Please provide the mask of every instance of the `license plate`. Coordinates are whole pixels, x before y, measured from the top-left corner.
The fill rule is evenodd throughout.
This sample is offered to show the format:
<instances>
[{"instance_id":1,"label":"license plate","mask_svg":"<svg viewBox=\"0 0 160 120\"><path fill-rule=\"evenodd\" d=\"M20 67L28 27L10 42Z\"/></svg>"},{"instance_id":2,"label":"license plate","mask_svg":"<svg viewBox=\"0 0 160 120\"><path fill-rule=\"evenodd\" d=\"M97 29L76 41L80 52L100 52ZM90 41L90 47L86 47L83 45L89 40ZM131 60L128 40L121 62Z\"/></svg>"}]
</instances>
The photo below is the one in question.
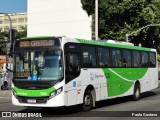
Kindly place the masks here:
<instances>
[{"instance_id":1,"label":"license plate","mask_svg":"<svg viewBox=\"0 0 160 120\"><path fill-rule=\"evenodd\" d=\"M27 99L27 102L30 103L36 103L36 99Z\"/></svg>"}]
</instances>

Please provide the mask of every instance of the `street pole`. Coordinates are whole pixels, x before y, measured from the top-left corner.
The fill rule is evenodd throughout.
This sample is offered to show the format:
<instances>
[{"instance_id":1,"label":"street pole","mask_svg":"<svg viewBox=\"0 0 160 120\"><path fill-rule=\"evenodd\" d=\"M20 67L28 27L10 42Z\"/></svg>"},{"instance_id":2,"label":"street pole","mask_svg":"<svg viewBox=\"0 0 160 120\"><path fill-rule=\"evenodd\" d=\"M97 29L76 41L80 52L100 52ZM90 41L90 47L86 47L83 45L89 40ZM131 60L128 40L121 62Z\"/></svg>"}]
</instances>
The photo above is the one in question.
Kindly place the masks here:
<instances>
[{"instance_id":1,"label":"street pole","mask_svg":"<svg viewBox=\"0 0 160 120\"><path fill-rule=\"evenodd\" d=\"M95 0L95 40L98 40L99 36L98 38L98 0Z\"/></svg>"},{"instance_id":2,"label":"street pole","mask_svg":"<svg viewBox=\"0 0 160 120\"><path fill-rule=\"evenodd\" d=\"M150 24L148 25L147 25L137 30L132 32L133 33L128 34L128 33L124 36L126 36L126 42L129 42L129 36L130 36L141 31L142 30L148 27L153 27L160 26L160 24Z\"/></svg>"},{"instance_id":3,"label":"street pole","mask_svg":"<svg viewBox=\"0 0 160 120\"><path fill-rule=\"evenodd\" d=\"M4 14L9 18L10 24L10 28L9 35L10 45L12 42L12 22L11 18L8 14Z\"/></svg>"},{"instance_id":4,"label":"street pole","mask_svg":"<svg viewBox=\"0 0 160 120\"><path fill-rule=\"evenodd\" d=\"M129 34L126 34L126 42L130 41L128 40Z\"/></svg>"}]
</instances>

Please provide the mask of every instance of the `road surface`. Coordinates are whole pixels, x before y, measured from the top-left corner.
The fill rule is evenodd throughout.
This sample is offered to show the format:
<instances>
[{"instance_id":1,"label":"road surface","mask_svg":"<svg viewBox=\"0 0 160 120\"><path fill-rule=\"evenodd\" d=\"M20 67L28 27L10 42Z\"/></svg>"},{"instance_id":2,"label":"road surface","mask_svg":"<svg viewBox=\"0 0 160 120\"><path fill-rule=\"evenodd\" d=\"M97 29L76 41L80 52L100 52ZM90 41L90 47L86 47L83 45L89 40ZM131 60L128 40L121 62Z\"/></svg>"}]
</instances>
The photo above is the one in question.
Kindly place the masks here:
<instances>
[{"instance_id":1,"label":"road surface","mask_svg":"<svg viewBox=\"0 0 160 120\"><path fill-rule=\"evenodd\" d=\"M3 116L3 119L11 120L15 119L16 120L26 119L22 117L28 117L28 116L32 117L36 117L36 115L39 117L43 117L38 119L47 120L53 120L54 116L54 120L57 119L68 120L81 119L86 120L90 119L95 120L105 119L103 120L110 119L124 119L128 120L128 118L137 119L137 117L141 120L145 119L146 117L150 119L156 119L158 120L160 117L160 87L158 88L153 90L142 94L141 100L137 101L133 101L128 97L118 98L110 100L103 101L96 103L97 107L91 111L87 112L84 112L80 111L79 106L70 107L64 108L44 109L38 108L29 108L25 107L13 106L11 102L11 91L8 90L4 91L0 91L0 110L2 115L2 112L11 112L12 116L12 118L9 117L5 118ZM155 116L157 115L158 117Z\"/></svg>"}]
</instances>

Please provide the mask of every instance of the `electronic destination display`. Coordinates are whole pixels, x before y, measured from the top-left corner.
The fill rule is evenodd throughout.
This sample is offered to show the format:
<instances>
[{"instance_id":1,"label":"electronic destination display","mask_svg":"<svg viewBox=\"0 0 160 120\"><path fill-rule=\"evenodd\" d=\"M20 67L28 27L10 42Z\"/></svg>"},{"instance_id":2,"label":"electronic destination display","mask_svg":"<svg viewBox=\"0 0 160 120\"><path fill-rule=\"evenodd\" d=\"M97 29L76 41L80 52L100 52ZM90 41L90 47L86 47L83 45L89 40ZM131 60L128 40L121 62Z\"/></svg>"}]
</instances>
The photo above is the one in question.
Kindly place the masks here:
<instances>
[{"instance_id":1,"label":"electronic destination display","mask_svg":"<svg viewBox=\"0 0 160 120\"><path fill-rule=\"evenodd\" d=\"M60 44L59 40L55 39L57 40L39 40L25 41L20 41L19 46L20 47L34 47L47 46L60 46Z\"/></svg>"}]
</instances>

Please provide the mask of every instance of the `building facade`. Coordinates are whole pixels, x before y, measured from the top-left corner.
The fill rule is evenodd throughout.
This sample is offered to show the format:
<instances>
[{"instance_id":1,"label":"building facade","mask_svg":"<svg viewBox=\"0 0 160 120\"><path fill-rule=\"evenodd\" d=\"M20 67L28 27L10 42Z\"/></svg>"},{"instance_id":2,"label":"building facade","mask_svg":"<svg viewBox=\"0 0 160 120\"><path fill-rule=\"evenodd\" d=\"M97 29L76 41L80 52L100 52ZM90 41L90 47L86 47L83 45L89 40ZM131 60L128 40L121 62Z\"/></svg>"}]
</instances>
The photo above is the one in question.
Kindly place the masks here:
<instances>
[{"instance_id":1,"label":"building facade","mask_svg":"<svg viewBox=\"0 0 160 120\"><path fill-rule=\"evenodd\" d=\"M64 36L76 38L91 39L92 34L91 29L91 17L88 17L87 13L82 9L82 7L81 0L28 0L28 27L27 25L28 36L48 36L46 35L53 36Z\"/></svg>"},{"instance_id":2,"label":"building facade","mask_svg":"<svg viewBox=\"0 0 160 120\"><path fill-rule=\"evenodd\" d=\"M7 14L10 16L12 23L12 28L17 30L18 31L24 30L22 29L25 27L27 27L27 13L18 13L14 14ZM9 16L7 16L4 14L0 14L0 31L8 31L10 28L10 21L8 17Z\"/></svg>"}]
</instances>

